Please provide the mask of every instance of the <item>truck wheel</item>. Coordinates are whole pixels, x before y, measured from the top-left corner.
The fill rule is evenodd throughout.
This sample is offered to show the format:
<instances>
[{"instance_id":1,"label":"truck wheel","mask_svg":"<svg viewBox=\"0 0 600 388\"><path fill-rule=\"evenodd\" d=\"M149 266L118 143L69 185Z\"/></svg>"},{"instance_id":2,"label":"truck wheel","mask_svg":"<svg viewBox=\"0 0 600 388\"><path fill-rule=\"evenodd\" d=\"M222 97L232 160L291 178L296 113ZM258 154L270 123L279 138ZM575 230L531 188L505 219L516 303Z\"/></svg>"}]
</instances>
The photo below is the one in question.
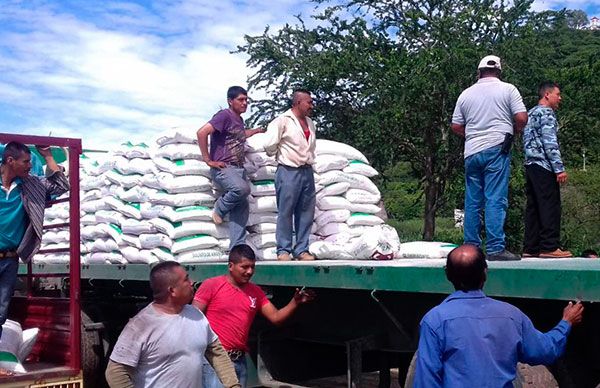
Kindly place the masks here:
<instances>
[{"instance_id":1,"label":"truck wheel","mask_svg":"<svg viewBox=\"0 0 600 388\"><path fill-rule=\"evenodd\" d=\"M559 386L553 375L546 366L541 365L535 366L531 366L527 364L518 363L517 368L517 375L513 383L514 388L558 388ZM414 377L416 366L417 352L415 352L408 369L404 388L413 388Z\"/></svg>"},{"instance_id":2,"label":"truck wheel","mask_svg":"<svg viewBox=\"0 0 600 388\"><path fill-rule=\"evenodd\" d=\"M86 330L86 325L90 325L94 323L86 313L82 311L81 314L81 366L83 373L84 380L86 388L94 388L102 386L101 383L105 379L103 378L104 370L104 345L100 331L94 330Z\"/></svg>"},{"instance_id":3,"label":"truck wheel","mask_svg":"<svg viewBox=\"0 0 600 388\"><path fill-rule=\"evenodd\" d=\"M527 364L518 363L517 368L517 375L512 385L516 388L558 388L559 386L556 380L547 367L543 365L531 366Z\"/></svg>"},{"instance_id":4,"label":"truck wheel","mask_svg":"<svg viewBox=\"0 0 600 388\"><path fill-rule=\"evenodd\" d=\"M414 378L416 368L417 352L415 352L412 358L407 371L405 383L402 388L413 388Z\"/></svg>"}]
</instances>

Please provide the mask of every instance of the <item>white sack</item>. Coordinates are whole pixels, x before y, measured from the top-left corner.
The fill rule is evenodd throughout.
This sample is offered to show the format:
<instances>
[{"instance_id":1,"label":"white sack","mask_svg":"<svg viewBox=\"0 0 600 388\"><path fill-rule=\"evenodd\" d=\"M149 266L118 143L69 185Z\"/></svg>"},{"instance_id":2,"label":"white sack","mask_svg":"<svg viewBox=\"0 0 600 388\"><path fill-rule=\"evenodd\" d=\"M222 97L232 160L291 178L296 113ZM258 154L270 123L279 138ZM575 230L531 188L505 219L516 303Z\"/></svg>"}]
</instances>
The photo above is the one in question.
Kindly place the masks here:
<instances>
[{"instance_id":1,"label":"white sack","mask_svg":"<svg viewBox=\"0 0 600 388\"><path fill-rule=\"evenodd\" d=\"M324 154L318 156L315 160L315 164L312 165L314 171L320 174L332 170L341 170L348 166L348 160L344 156L338 155Z\"/></svg>"},{"instance_id":2,"label":"white sack","mask_svg":"<svg viewBox=\"0 0 600 388\"><path fill-rule=\"evenodd\" d=\"M400 258L414 258L437 259L445 258L451 250L457 247L457 245L449 243L424 241L418 241L414 242L402 243L400 246L400 252L399 254Z\"/></svg>"},{"instance_id":3,"label":"white sack","mask_svg":"<svg viewBox=\"0 0 600 388\"><path fill-rule=\"evenodd\" d=\"M327 154L339 155L344 157L349 160L358 160L368 164L367 158L359 151L353 147L347 144L342 143L329 140L321 139L316 139L316 147L315 151L318 159L318 155Z\"/></svg>"},{"instance_id":4,"label":"white sack","mask_svg":"<svg viewBox=\"0 0 600 388\"><path fill-rule=\"evenodd\" d=\"M352 203L357 203L378 204L382 198L380 194L370 192L366 190L357 189L351 188L346 192L345 197L347 199Z\"/></svg>"},{"instance_id":5,"label":"white sack","mask_svg":"<svg viewBox=\"0 0 600 388\"><path fill-rule=\"evenodd\" d=\"M158 135L155 141L159 146L163 146L168 144L179 143L183 143L192 144L197 143L197 130L192 128L172 128L165 131Z\"/></svg>"},{"instance_id":6,"label":"white sack","mask_svg":"<svg viewBox=\"0 0 600 388\"><path fill-rule=\"evenodd\" d=\"M180 176L182 175L186 176L191 175L200 175L210 177L210 167L205 162L194 159L171 160L166 158L154 158L153 160L156 166L159 170L171 173L171 174Z\"/></svg>"},{"instance_id":7,"label":"white sack","mask_svg":"<svg viewBox=\"0 0 600 388\"><path fill-rule=\"evenodd\" d=\"M154 156L156 158L166 158L172 160L189 159L193 159L202 160L201 152L198 145L194 144L168 144L160 147L155 151Z\"/></svg>"},{"instance_id":8,"label":"white sack","mask_svg":"<svg viewBox=\"0 0 600 388\"><path fill-rule=\"evenodd\" d=\"M353 160L349 162L347 167L343 168L343 172L357 174L362 175L368 177L374 177L380 174L370 165L357 160Z\"/></svg>"}]
</instances>

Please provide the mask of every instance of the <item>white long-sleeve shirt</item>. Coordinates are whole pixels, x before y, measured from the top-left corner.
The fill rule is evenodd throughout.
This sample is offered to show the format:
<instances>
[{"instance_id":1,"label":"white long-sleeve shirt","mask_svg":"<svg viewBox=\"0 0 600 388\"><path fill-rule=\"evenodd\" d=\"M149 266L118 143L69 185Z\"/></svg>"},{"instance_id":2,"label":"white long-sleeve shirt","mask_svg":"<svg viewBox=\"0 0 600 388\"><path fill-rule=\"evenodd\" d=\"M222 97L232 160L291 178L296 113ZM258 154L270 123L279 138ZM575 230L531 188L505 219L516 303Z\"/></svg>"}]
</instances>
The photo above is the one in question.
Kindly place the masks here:
<instances>
[{"instance_id":1,"label":"white long-sleeve shirt","mask_svg":"<svg viewBox=\"0 0 600 388\"><path fill-rule=\"evenodd\" d=\"M306 119L310 133L309 138L307 141L299 121L290 109L275 119L268 125L266 133L267 137L265 144L265 151L270 156L276 155L277 163L291 167L300 167L304 165L314 165L315 155L316 128L312 120L307 117Z\"/></svg>"}]
</instances>

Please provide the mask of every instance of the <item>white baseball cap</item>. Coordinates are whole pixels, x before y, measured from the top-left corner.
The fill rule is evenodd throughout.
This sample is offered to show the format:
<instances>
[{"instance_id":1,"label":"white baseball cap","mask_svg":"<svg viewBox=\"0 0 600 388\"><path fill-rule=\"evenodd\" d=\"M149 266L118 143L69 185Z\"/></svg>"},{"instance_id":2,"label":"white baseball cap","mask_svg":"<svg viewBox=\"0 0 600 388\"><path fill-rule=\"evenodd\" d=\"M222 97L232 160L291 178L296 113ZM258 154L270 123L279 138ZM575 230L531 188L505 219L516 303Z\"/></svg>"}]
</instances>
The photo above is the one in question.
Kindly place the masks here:
<instances>
[{"instance_id":1,"label":"white baseball cap","mask_svg":"<svg viewBox=\"0 0 600 388\"><path fill-rule=\"evenodd\" d=\"M497 69L501 70L501 62L499 56L489 55L487 56L486 56L481 60L479 64L478 69L487 68Z\"/></svg>"}]
</instances>

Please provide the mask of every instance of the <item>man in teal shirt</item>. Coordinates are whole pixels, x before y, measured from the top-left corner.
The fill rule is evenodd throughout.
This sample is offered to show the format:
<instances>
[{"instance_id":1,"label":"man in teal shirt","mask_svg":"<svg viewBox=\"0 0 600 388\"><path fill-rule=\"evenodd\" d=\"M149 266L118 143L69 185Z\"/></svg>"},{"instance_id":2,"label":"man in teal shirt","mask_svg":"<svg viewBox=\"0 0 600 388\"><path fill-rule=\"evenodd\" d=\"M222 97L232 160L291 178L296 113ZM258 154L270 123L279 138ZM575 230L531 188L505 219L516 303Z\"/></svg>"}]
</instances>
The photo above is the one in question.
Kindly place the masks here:
<instances>
[{"instance_id":1,"label":"man in teal shirt","mask_svg":"<svg viewBox=\"0 0 600 388\"><path fill-rule=\"evenodd\" d=\"M45 177L31 176L32 163L31 152L28 147L21 143L11 142L4 147L0 169L0 174L2 181L0 193L0 338L2 334L1 326L6 320L9 303L13 293L17 277L19 257L27 263L40 248L43 223L43 218L46 200L51 196L60 195L69 189L68 181L55 161L49 148L36 147L41 156L45 158L49 175Z\"/></svg>"}]
</instances>

